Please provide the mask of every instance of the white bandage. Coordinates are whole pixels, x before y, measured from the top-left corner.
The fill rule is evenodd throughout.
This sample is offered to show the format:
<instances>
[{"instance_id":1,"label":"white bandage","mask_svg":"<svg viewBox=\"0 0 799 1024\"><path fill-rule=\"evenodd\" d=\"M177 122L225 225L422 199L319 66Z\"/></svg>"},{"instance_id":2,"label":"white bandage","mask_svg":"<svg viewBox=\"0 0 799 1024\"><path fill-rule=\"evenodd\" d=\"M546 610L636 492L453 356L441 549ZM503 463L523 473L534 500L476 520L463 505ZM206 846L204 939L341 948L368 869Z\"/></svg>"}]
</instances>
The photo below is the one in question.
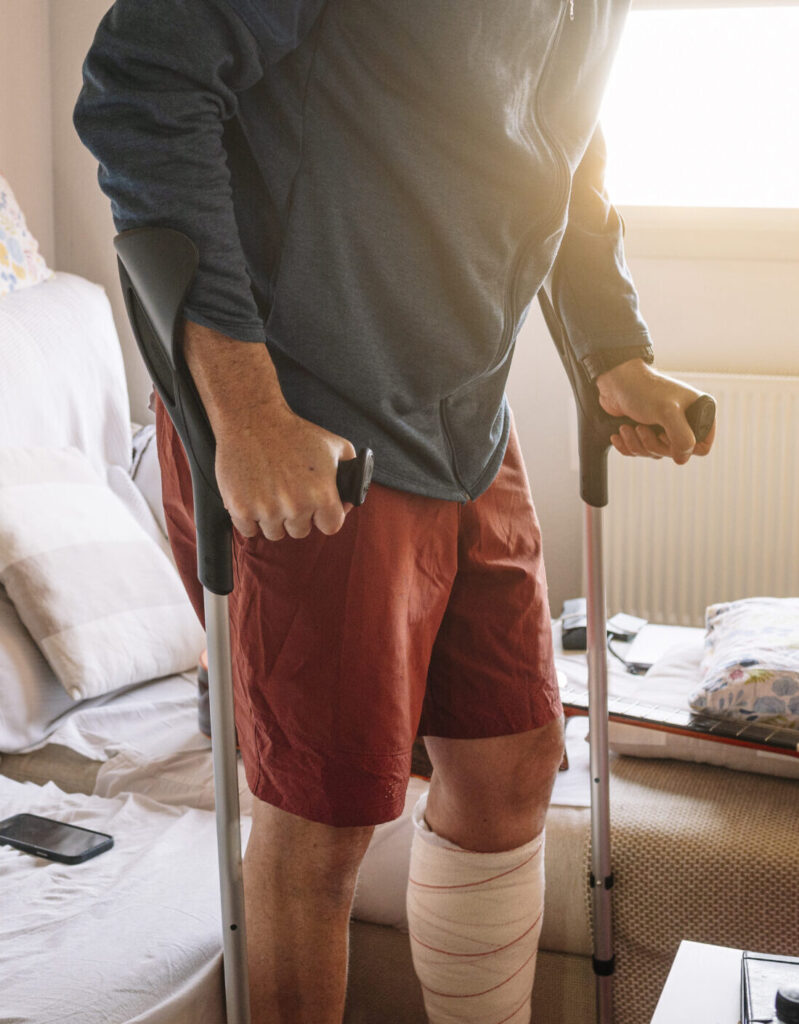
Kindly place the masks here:
<instances>
[{"instance_id":1,"label":"white bandage","mask_svg":"<svg viewBox=\"0 0 799 1024\"><path fill-rule=\"evenodd\" d=\"M423 989L425 1004L430 1024L527 1024L530 1019L530 1003L543 910L544 890L544 833L520 848L500 853L472 853L432 833L424 818L427 794L422 796L413 812L415 832L412 846L407 900L408 918L414 966Z\"/></svg>"}]
</instances>

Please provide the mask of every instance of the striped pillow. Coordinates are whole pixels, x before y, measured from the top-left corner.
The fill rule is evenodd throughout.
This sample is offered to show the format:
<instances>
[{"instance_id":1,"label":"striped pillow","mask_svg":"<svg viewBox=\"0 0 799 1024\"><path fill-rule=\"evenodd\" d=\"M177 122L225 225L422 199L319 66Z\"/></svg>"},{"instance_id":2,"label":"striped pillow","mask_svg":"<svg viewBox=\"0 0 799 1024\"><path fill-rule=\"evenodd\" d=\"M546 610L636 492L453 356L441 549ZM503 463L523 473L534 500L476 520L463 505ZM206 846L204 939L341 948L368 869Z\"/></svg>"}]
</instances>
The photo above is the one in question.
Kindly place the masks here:
<instances>
[{"instance_id":1,"label":"striped pillow","mask_svg":"<svg viewBox=\"0 0 799 1024\"><path fill-rule=\"evenodd\" d=\"M204 644L203 632L175 570L168 559L96 473L85 456L78 449L0 448L0 579L24 623L67 692L75 699L98 696L126 685L184 671L195 666Z\"/></svg>"}]
</instances>

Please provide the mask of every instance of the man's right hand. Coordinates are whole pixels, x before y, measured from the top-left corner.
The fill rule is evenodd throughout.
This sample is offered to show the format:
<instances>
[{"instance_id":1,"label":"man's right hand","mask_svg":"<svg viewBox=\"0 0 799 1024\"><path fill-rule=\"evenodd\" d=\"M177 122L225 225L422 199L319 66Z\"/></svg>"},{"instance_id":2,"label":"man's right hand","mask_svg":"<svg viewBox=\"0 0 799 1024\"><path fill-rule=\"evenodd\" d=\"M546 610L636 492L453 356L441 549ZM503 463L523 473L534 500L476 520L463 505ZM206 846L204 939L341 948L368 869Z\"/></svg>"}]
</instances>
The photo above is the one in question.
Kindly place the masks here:
<instances>
[{"instance_id":1,"label":"man's right hand","mask_svg":"<svg viewBox=\"0 0 799 1024\"><path fill-rule=\"evenodd\" d=\"M187 321L184 334L184 356L207 412L216 441L215 471L220 492L235 528L245 537L255 536L259 530L270 540L307 537L314 526L326 535L335 534L342 526L350 505L342 505L336 485L337 462L357 455L350 442L294 414L284 400L266 345L237 341L205 327Z\"/></svg>"}]
</instances>

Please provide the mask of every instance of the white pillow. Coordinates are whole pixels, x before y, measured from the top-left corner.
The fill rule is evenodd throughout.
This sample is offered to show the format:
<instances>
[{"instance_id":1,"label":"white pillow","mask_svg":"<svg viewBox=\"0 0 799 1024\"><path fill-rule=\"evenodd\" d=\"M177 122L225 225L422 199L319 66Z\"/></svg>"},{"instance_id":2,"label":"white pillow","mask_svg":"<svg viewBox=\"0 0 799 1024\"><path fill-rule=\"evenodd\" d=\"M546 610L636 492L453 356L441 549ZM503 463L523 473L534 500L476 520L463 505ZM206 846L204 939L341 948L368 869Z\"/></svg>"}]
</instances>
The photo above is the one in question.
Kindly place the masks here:
<instances>
[{"instance_id":1,"label":"white pillow","mask_svg":"<svg viewBox=\"0 0 799 1024\"><path fill-rule=\"evenodd\" d=\"M108 300L102 288L79 277L57 272L49 281L13 292L0 300L0 438L4 446L77 447L100 474L113 465L130 470L130 413L121 351Z\"/></svg>"},{"instance_id":2,"label":"white pillow","mask_svg":"<svg viewBox=\"0 0 799 1024\"><path fill-rule=\"evenodd\" d=\"M59 715L73 706L74 702L64 690L23 624L4 589L0 586L0 752L15 752L25 748L46 733L48 727Z\"/></svg>"},{"instance_id":3,"label":"white pillow","mask_svg":"<svg viewBox=\"0 0 799 1024\"><path fill-rule=\"evenodd\" d=\"M0 578L23 621L65 689L75 699L93 697L130 684L193 668L204 645L204 635L174 567L78 450L4 448L0 450Z\"/></svg>"}]
</instances>

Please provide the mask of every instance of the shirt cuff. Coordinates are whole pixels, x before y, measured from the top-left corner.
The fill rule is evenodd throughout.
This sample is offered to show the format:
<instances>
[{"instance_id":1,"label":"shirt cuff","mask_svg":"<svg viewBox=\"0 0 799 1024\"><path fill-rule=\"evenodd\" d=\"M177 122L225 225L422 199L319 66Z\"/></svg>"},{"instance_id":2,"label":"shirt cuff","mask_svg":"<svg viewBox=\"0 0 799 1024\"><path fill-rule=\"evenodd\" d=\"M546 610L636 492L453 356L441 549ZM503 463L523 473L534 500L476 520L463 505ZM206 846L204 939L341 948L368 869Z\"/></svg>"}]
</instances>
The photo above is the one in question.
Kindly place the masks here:
<instances>
[{"instance_id":1,"label":"shirt cuff","mask_svg":"<svg viewBox=\"0 0 799 1024\"><path fill-rule=\"evenodd\" d=\"M265 334L263 323L259 320L229 322L219 318L206 316L187 306L183 310L183 317L191 322L216 331L234 340L249 342L265 343Z\"/></svg>"},{"instance_id":2,"label":"shirt cuff","mask_svg":"<svg viewBox=\"0 0 799 1024\"><path fill-rule=\"evenodd\" d=\"M645 363L652 364L654 360L654 353L651 344L646 343L635 345L605 349L591 353L583 358L581 362L588 379L592 382L601 374L624 362L640 357Z\"/></svg>"}]
</instances>

